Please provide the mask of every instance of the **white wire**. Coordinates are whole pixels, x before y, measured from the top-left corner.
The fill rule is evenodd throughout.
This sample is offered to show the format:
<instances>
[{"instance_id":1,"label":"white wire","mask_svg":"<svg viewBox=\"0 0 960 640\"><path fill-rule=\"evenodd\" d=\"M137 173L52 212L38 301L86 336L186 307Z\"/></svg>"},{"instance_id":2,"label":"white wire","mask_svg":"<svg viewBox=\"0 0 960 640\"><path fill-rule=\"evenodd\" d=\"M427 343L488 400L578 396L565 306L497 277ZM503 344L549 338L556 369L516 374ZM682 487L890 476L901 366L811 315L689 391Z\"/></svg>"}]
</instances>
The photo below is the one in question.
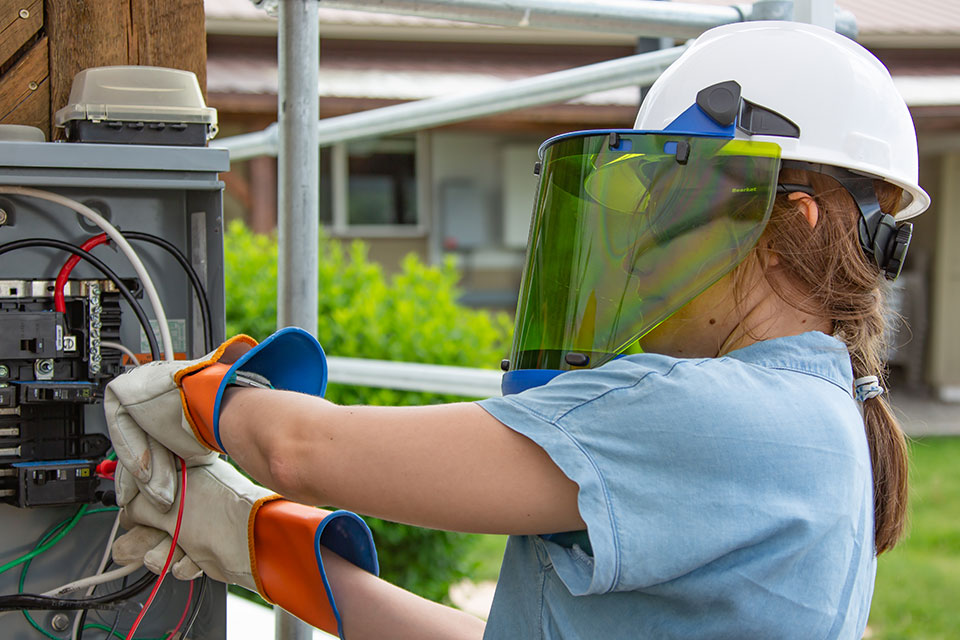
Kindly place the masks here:
<instances>
[{"instance_id":1,"label":"white wire","mask_svg":"<svg viewBox=\"0 0 960 640\"><path fill-rule=\"evenodd\" d=\"M87 587L86 597L91 596L96 585L115 579L118 576L113 576L116 572L103 573L111 556L113 543L117 535L120 524L120 512L118 511L107 539L101 559L97 570L93 576L75 581L49 591L49 595L66 593ZM82 612L78 611L74 618L71 635L71 640L76 640L79 633L81 617ZM118 578L130 574L138 568L134 564L121 567L121 571L135 567ZM79 583L80 587L74 588ZM108 575L112 576L106 579Z\"/></svg>"},{"instance_id":2,"label":"white wire","mask_svg":"<svg viewBox=\"0 0 960 640\"><path fill-rule=\"evenodd\" d=\"M100 345L103 347L114 349L119 351L130 358L132 362L135 366L140 366L141 364L136 354L130 349L124 345L118 342L108 341L101 340Z\"/></svg>"},{"instance_id":3,"label":"white wire","mask_svg":"<svg viewBox=\"0 0 960 640\"><path fill-rule=\"evenodd\" d=\"M154 311L159 327L164 360L174 361L174 350L165 312L154 284L138 255L118 230L94 210L73 199L52 192L25 187L11 186L0 186L0 193L32 197L56 203L72 210L91 221L104 231L122 253L126 256L141 282L145 293Z\"/></svg>"},{"instance_id":4,"label":"white wire","mask_svg":"<svg viewBox=\"0 0 960 640\"><path fill-rule=\"evenodd\" d=\"M120 579L131 574L140 569L144 565L141 563L134 563L117 568L108 572L98 574L74 581L43 593L41 595L48 597L60 597L64 595L85 589L88 589L87 597L92 592L93 587L116 580Z\"/></svg>"}]
</instances>

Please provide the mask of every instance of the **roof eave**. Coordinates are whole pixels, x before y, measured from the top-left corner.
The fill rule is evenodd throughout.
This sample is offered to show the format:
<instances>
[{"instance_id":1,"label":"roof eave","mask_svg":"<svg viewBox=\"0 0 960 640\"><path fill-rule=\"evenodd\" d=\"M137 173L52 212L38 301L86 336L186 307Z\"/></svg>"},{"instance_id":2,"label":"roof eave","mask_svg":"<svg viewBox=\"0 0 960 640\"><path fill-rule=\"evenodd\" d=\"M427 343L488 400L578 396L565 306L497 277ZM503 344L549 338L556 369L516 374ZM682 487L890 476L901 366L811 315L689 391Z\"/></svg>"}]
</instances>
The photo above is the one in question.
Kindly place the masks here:
<instances>
[{"instance_id":1,"label":"roof eave","mask_svg":"<svg viewBox=\"0 0 960 640\"><path fill-rule=\"evenodd\" d=\"M865 47L872 49L890 48L895 49L941 49L960 48L960 32L954 33L914 33L910 34L894 33L868 33L860 33L858 42Z\"/></svg>"},{"instance_id":2,"label":"roof eave","mask_svg":"<svg viewBox=\"0 0 960 640\"><path fill-rule=\"evenodd\" d=\"M357 40L492 43L539 44L633 45L637 39L627 34L614 34L598 32L511 28L494 26L382 26L320 23L320 38ZM208 35L277 36L277 21L206 17L206 31Z\"/></svg>"}]
</instances>

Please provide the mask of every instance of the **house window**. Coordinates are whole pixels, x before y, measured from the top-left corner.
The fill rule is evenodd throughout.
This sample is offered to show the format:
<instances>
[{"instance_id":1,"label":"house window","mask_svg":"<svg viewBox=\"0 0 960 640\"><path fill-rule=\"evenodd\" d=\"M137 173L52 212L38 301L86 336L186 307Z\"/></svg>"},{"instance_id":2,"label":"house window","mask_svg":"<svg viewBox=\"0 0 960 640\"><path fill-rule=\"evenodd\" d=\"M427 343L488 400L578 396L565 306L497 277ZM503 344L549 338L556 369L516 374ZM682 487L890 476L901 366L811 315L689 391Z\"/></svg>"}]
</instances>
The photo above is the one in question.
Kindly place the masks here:
<instances>
[{"instance_id":1,"label":"house window","mask_svg":"<svg viewBox=\"0 0 960 640\"><path fill-rule=\"evenodd\" d=\"M330 227L334 234L423 233L418 214L417 181L417 139L409 136L342 143L321 151L321 222Z\"/></svg>"}]
</instances>

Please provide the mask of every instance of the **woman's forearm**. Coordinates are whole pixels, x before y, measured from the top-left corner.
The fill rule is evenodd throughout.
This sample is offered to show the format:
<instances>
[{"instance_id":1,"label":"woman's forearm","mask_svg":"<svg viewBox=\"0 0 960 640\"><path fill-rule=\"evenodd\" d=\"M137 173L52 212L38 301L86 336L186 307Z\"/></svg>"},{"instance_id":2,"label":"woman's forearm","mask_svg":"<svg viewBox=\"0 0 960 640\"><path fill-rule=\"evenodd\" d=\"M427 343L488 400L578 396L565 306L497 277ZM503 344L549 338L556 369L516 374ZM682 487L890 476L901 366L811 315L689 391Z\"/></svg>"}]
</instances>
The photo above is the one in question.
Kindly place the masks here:
<instances>
[{"instance_id":1,"label":"woman's forearm","mask_svg":"<svg viewBox=\"0 0 960 640\"><path fill-rule=\"evenodd\" d=\"M485 625L481 620L461 611L432 602L389 583L359 568L325 548L321 548L324 563L344 625L344 635L351 640L380 640L387 637L396 640L476 640L482 637Z\"/></svg>"},{"instance_id":2,"label":"woman's forearm","mask_svg":"<svg viewBox=\"0 0 960 640\"><path fill-rule=\"evenodd\" d=\"M220 437L231 457L256 480L290 499L307 504L338 507L389 520L433 528L478 533L521 534L567 531L584 528L577 504L578 486L566 477L541 447L499 422L474 402L416 407L339 406L317 397L282 391L245 388L228 392L220 418Z\"/></svg>"}]
</instances>

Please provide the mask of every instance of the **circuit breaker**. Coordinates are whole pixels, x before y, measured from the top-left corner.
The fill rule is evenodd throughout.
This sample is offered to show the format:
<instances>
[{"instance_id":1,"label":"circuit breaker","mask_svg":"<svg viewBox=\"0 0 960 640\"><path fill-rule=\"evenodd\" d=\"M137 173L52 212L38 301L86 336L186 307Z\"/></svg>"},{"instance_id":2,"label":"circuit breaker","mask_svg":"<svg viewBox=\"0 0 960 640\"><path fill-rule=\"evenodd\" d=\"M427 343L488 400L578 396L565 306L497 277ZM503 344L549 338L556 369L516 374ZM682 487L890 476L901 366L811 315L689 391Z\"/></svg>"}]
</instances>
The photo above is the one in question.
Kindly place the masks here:
<instances>
[{"instance_id":1,"label":"circuit breaker","mask_svg":"<svg viewBox=\"0 0 960 640\"><path fill-rule=\"evenodd\" d=\"M224 339L222 186L217 173L229 169L226 150L198 147L0 141L0 532L0 565L31 551L53 525L74 515L82 504L99 512L113 487L101 469L110 449L102 407L104 386L124 369L157 356L157 317L144 290L145 283L114 243L94 240L102 230L63 204L28 195L3 193L3 187L23 187L65 197L96 212L128 238L147 271L164 308L176 358L196 358ZM36 593L96 572L113 520L113 511L84 517L57 545L31 562L23 591ZM193 592L190 584L168 579L137 633L137 637L163 637L189 607ZM0 622L0 636L6 639L70 638L62 613L38 611L32 617L44 634L32 627L20 613L8 613ZM219 640L225 637L225 588L211 582L189 638ZM130 627L138 602L135 598L124 612L88 612L93 626L83 638L99 640L115 622L120 630ZM17 594L22 566L0 573L0 594ZM67 269L72 254L63 246L86 247L114 277L84 259ZM98 587L98 593L119 590L120 581Z\"/></svg>"}]
</instances>

